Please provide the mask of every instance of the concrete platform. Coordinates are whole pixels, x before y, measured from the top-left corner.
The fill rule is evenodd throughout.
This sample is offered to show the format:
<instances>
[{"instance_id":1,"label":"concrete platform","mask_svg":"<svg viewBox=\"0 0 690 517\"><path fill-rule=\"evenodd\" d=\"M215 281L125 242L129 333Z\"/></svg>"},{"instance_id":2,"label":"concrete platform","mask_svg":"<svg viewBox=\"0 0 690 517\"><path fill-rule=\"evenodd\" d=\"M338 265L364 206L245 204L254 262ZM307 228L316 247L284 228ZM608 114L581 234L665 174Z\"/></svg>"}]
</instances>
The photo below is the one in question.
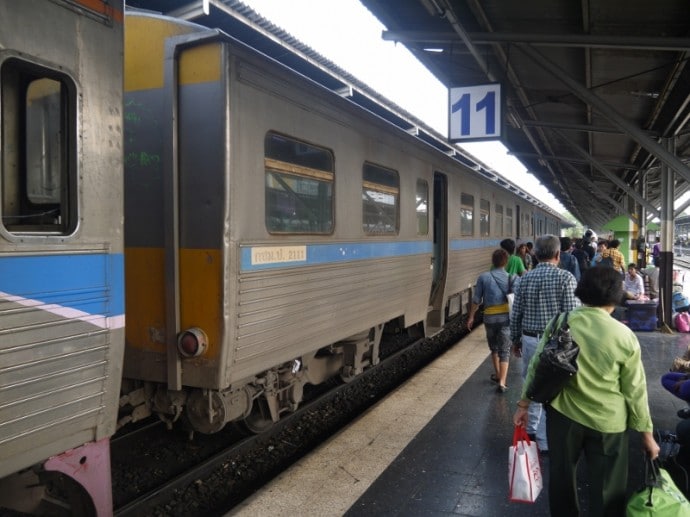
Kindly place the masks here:
<instances>
[{"instance_id":1,"label":"concrete platform","mask_svg":"<svg viewBox=\"0 0 690 517\"><path fill-rule=\"evenodd\" d=\"M445 354L335 436L232 511L229 515L258 517L297 514L304 516L431 516L454 515L497 517L549 515L546 493L542 493L535 504L510 503L507 498L507 472L508 448L512 439L512 417L521 384L519 359L513 359L509 372L507 393L499 395L490 379L491 365L482 325ZM639 332L647 378L652 416L657 430L674 430L679 420L675 413L686 405L661 387L659 379L669 368L674 358L683 354L690 343L690 334L665 334L658 332ZM639 486L643 458L637 433L632 433L630 490ZM548 461L547 457L542 467L548 480Z\"/></svg>"}]
</instances>

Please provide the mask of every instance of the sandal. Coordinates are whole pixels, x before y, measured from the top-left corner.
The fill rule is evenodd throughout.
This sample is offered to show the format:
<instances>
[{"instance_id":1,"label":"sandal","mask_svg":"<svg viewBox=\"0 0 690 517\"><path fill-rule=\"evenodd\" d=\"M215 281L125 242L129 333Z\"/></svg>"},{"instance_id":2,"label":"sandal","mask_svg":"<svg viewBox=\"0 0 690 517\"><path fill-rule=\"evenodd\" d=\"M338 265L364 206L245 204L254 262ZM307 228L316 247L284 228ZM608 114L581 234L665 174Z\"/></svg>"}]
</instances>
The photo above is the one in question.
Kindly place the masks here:
<instances>
[{"instance_id":1,"label":"sandal","mask_svg":"<svg viewBox=\"0 0 690 517\"><path fill-rule=\"evenodd\" d=\"M499 381L498 377L494 374L491 374L490 376L490 380L495 383L498 383Z\"/></svg>"},{"instance_id":2,"label":"sandal","mask_svg":"<svg viewBox=\"0 0 690 517\"><path fill-rule=\"evenodd\" d=\"M505 393L508 389L508 387L506 386L499 385L497 388L497 392L500 393Z\"/></svg>"}]
</instances>

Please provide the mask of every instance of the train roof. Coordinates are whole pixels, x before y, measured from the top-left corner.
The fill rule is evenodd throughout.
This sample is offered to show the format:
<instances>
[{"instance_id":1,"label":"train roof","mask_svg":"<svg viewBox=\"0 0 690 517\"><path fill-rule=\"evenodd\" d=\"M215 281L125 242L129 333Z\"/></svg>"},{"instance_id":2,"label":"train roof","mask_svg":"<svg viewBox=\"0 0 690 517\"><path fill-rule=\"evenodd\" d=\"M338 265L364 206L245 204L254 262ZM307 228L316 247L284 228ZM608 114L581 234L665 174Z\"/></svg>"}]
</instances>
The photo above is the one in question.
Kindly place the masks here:
<instances>
[{"instance_id":1,"label":"train roof","mask_svg":"<svg viewBox=\"0 0 690 517\"><path fill-rule=\"evenodd\" d=\"M127 7L152 11L199 24L207 27L220 29L240 41L274 59L385 120L475 171L477 173L559 219L564 227L573 224L551 207L527 192L475 157L450 142L443 136L399 106L378 93L361 81L256 12L238 0L206 0L202 1L176 0L127 0Z\"/></svg>"}]
</instances>

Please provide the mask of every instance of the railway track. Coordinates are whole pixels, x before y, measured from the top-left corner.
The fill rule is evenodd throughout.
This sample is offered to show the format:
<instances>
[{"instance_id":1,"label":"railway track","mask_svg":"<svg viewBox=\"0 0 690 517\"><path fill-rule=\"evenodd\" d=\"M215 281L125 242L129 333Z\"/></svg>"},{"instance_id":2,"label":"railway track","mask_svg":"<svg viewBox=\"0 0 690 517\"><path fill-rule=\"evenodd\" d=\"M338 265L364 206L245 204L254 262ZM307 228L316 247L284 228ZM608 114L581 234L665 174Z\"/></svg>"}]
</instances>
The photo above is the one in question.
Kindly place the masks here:
<instances>
[{"instance_id":1,"label":"railway track","mask_svg":"<svg viewBox=\"0 0 690 517\"><path fill-rule=\"evenodd\" d=\"M674 256L674 265L679 266L680 266L683 270L688 271L690 270L690 256Z\"/></svg>"},{"instance_id":2,"label":"railway track","mask_svg":"<svg viewBox=\"0 0 690 517\"><path fill-rule=\"evenodd\" d=\"M158 483L148 485L141 492L118 495L118 485L123 489L128 482L126 477L120 479L122 472L114 474L115 512L116 516L147 515L199 515L227 511L269 480L307 453L448 348L465 334L464 319L434 338L419 340L387 357L375 368L370 369L350 382L338 384L280 421L262 434L243 437L233 428L224 434L199 437L202 442L228 440L193 465L171 473ZM128 468L127 461L116 466L118 455L117 448L131 442L135 438L124 436L121 442L115 441L113 450L114 470ZM155 465L157 459L154 453L145 460ZM142 435L150 432L155 426L142 431Z\"/></svg>"}]
</instances>

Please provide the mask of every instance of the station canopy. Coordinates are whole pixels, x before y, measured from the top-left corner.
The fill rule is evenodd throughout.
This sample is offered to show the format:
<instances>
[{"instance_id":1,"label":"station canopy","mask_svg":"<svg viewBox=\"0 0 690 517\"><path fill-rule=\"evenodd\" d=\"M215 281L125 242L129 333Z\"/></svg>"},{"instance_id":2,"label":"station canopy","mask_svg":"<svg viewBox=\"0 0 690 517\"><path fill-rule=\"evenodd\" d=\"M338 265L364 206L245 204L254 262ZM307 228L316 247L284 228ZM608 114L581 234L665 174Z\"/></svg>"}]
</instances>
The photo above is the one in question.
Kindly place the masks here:
<instances>
[{"instance_id":1,"label":"station canopy","mask_svg":"<svg viewBox=\"0 0 690 517\"><path fill-rule=\"evenodd\" d=\"M687 64L690 53L690 10L685 0L529 0L360 0L386 27L382 38L404 44L447 88L499 82L504 86L506 111L503 143L580 222L597 229L618 215L649 218L659 217L663 200L676 199L688 190L690 149L690 71ZM675 176L662 173L663 169L674 171Z\"/></svg>"}]
</instances>

